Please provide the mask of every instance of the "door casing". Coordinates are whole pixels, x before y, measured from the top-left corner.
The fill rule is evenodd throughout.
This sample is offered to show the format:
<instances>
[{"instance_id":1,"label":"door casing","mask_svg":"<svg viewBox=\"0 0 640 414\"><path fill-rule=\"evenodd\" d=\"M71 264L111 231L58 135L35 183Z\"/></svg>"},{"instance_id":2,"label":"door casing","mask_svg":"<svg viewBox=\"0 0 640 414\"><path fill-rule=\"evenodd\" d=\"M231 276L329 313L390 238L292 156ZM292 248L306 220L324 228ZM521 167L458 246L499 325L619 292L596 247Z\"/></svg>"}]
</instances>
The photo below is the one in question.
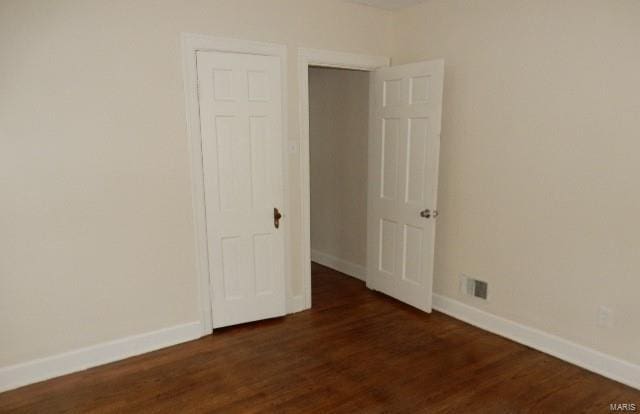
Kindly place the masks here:
<instances>
[{"instance_id":1,"label":"door casing","mask_svg":"<svg viewBox=\"0 0 640 414\"><path fill-rule=\"evenodd\" d=\"M290 210L287 138L287 50L285 45L217 37L188 33L181 33L184 91L185 89L187 131L190 150L192 193L192 201L196 254L196 268L198 283L198 305L200 313L202 336L210 335L213 329L212 318L212 299L210 289L210 274L206 225L202 148L202 138L200 130L200 120L196 55L197 51L211 51L239 53L279 57L281 63L282 123L283 143L282 148L284 201L285 215ZM290 284L290 248L289 227L285 221L284 247L285 263L285 278L287 289ZM287 311L290 312L290 295L287 291Z\"/></svg>"}]
</instances>

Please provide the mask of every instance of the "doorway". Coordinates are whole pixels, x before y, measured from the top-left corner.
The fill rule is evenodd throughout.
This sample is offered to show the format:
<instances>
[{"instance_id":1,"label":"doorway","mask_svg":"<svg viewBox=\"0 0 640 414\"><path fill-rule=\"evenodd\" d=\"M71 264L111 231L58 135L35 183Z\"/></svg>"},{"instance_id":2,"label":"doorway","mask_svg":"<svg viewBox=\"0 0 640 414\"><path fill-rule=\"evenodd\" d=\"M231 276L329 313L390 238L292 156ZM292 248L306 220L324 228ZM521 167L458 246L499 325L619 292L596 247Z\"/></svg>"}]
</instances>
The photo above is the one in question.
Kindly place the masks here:
<instances>
[{"instance_id":1,"label":"doorway","mask_svg":"<svg viewBox=\"0 0 640 414\"><path fill-rule=\"evenodd\" d=\"M379 291L426 312L431 311L436 218L437 214L437 191L444 69L444 61L440 59L388 67L388 59L314 50L299 50L299 67L301 114L301 141L302 250L305 304L302 309L311 307L311 262L312 258L344 273L365 276L368 288ZM346 144L354 139L346 132L335 133L336 123L348 128L345 118L352 122L360 116L360 110L344 106L349 100L347 86L335 87L325 80L348 75L336 69L357 69L369 71L369 111L367 151L367 201L364 205L357 203L359 191L352 187L353 195L338 194L341 188L357 181L358 158L351 159ZM356 257L363 248L366 252L366 272L354 270L362 267L333 254ZM358 239L358 221L366 216L366 240ZM317 108L309 103L314 88L321 99ZM311 135L319 136L313 146L320 149L320 155L311 152ZM357 169L354 174L339 161L345 160ZM325 208L312 213L312 200ZM333 73L313 66L333 68ZM336 136L348 137L335 144ZM310 193L313 185L321 194ZM312 124L312 113L320 121ZM322 101L325 95L332 96L332 100ZM332 250L334 254L324 252L319 249ZM355 105L365 105L356 99ZM352 247L354 240L360 249ZM309 131L314 124L318 130ZM316 171L311 175L312 164ZM350 229L356 234L346 234Z\"/></svg>"},{"instance_id":2,"label":"doorway","mask_svg":"<svg viewBox=\"0 0 640 414\"><path fill-rule=\"evenodd\" d=\"M187 110L187 127L191 152L192 186L198 281L202 334L207 335L215 328L284 315L286 310L287 251L286 222L280 211L288 211L288 195L283 181L288 177L286 135L286 77L287 47L280 45L192 34L182 34L184 75Z\"/></svg>"},{"instance_id":3,"label":"doorway","mask_svg":"<svg viewBox=\"0 0 640 414\"><path fill-rule=\"evenodd\" d=\"M338 78L368 78L371 71L389 66L389 59L385 57L354 54L339 52L300 48L298 52L298 71L300 98L300 114L301 118L300 145L301 196L302 206L302 256L303 296L296 298L295 309L299 310L311 308L311 264L312 258L311 225L311 157L310 134L311 119L310 114L310 70L319 76L315 80L321 81L324 73L327 81L333 75ZM335 255L322 256L322 249L326 244L329 236L323 232L314 234L317 248L313 254L313 259L326 264L332 262L334 267L341 266L342 272L364 279L365 275L365 266L349 267L353 262L344 261L337 263ZM319 213L315 221L316 225L322 223L323 213L316 208L314 214ZM369 111L369 104L365 101L363 111ZM352 251L348 257L357 257L357 253L353 253L353 249L348 249ZM320 192L315 196L321 196L324 189L320 186ZM353 98L360 96L353 91ZM323 156L314 161L322 161ZM366 195L366 183L363 190ZM366 238L363 246L366 250ZM317 118L321 123L323 118ZM322 72L323 70L336 72ZM346 72L337 72L344 69Z\"/></svg>"},{"instance_id":4,"label":"doorway","mask_svg":"<svg viewBox=\"0 0 640 414\"><path fill-rule=\"evenodd\" d=\"M309 85L309 123L310 179L311 261L360 279L365 281L367 225L367 191L369 96L369 72L365 71L311 66L308 71Z\"/></svg>"}]
</instances>

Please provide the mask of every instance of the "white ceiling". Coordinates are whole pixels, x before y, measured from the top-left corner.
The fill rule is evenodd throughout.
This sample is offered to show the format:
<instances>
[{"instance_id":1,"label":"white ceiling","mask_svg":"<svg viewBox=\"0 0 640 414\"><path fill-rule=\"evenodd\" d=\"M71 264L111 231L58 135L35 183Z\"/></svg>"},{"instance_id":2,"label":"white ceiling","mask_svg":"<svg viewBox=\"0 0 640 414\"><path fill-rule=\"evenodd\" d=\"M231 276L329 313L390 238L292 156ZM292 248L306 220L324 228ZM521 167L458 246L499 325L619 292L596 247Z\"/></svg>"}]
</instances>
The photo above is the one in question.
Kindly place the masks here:
<instances>
[{"instance_id":1,"label":"white ceiling","mask_svg":"<svg viewBox=\"0 0 640 414\"><path fill-rule=\"evenodd\" d=\"M354 3L358 3L374 7L386 9L390 10L394 10L406 7L417 4L428 0L347 0Z\"/></svg>"}]
</instances>

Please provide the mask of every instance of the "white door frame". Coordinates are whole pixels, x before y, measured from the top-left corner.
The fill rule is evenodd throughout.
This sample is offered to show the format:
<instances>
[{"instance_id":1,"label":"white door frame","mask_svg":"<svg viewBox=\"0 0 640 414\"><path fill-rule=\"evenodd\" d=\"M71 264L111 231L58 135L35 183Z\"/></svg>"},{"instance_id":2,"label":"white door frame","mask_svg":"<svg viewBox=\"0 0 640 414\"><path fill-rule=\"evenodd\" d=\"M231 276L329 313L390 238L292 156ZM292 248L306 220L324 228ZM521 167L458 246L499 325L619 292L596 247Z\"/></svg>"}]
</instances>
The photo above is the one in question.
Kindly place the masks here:
<instances>
[{"instance_id":1,"label":"white door frame","mask_svg":"<svg viewBox=\"0 0 640 414\"><path fill-rule=\"evenodd\" d=\"M213 329L212 320L211 292L205 207L204 182L198 92L196 57L197 51L212 51L240 53L280 57L281 64L283 155L283 179L285 214L289 211L288 175L287 132L287 78L286 74L287 60L287 50L285 45L217 37L188 33L181 33L184 88L185 92L187 131L189 141L191 165L192 197L196 254L196 269L198 282L199 308L201 318L202 336L211 334ZM289 239L286 219L283 224L285 228L285 281L289 285Z\"/></svg>"},{"instance_id":2,"label":"white door frame","mask_svg":"<svg viewBox=\"0 0 640 414\"><path fill-rule=\"evenodd\" d=\"M324 67L370 71L383 67L389 66L391 60L387 57L357 54L325 50L298 48L299 107L300 127L300 169L302 229L301 227L302 265L301 273L304 279L303 287L304 301L304 309L311 308L311 254L310 231L310 170L309 135L309 90L308 70L309 66L320 66Z\"/></svg>"}]
</instances>

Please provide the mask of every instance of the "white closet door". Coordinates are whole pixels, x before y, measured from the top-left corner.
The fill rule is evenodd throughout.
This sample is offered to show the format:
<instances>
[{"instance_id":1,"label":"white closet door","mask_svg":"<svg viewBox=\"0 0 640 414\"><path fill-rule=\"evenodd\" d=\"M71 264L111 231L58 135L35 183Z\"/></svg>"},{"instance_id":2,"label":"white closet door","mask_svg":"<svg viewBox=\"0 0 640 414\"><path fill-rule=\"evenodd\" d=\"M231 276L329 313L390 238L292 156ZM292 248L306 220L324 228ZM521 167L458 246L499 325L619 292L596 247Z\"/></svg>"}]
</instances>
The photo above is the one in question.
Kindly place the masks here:
<instances>
[{"instance_id":1,"label":"white closet door","mask_svg":"<svg viewBox=\"0 0 640 414\"><path fill-rule=\"evenodd\" d=\"M367 286L425 311L431 311L436 209L444 66L444 61L438 60L384 68L373 72L371 78L370 104L369 169L367 241Z\"/></svg>"},{"instance_id":2,"label":"white closet door","mask_svg":"<svg viewBox=\"0 0 640 414\"><path fill-rule=\"evenodd\" d=\"M197 52L197 65L206 206L207 231L214 328L285 315L284 237L282 223L276 228L273 209L283 210L282 118L280 61L279 57L233 53L211 52Z\"/></svg>"}]
</instances>

